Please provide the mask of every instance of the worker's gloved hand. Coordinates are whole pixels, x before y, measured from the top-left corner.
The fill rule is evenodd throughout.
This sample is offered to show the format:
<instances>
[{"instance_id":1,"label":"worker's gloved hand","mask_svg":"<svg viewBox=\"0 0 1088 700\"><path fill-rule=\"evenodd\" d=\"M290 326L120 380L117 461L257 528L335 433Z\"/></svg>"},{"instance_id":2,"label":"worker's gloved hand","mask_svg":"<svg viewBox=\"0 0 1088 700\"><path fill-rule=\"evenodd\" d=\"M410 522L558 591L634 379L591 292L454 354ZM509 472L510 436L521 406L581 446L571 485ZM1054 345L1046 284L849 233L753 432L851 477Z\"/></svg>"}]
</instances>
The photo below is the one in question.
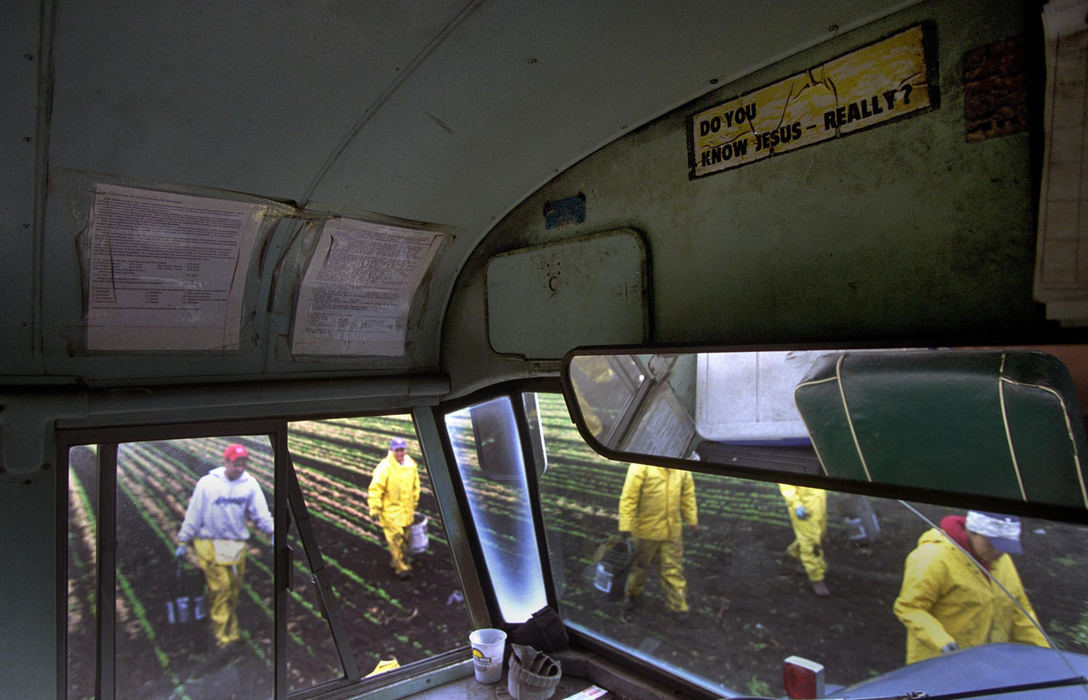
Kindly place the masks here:
<instances>
[{"instance_id":1,"label":"worker's gloved hand","mask_svg":"<svg viewBox=\"0 0 1088 700\"><path fill-rule=\"evenodd\" d=\"M185 544L179 544L176 549L174 554L175 558L181 558L185 556L187 552L187 548Z\"/></svg>"},{"instance_id":2,"label":"worker's gloved hand","mask_svg":"<svg viewBox=\"0 0 1088 700\"><path fill-rule=\"evenodd\" d=\"M948 653L957 650L958 646L956 642L950 642L941 648L941 653Z\"/></svg>"},{"instance_id":3,"label":"worker's gloved hand","mask_svg":"<svg viewBox=\"0 0 1088 700\"><path fill-rule=\"evenodd\" d=\"M632 533L629 531L620 530L618 534L623 537L629 537Z\"/></svg>"},{"instance_id":4,"label":"worker's gloved hand","mask_svg":"<svg viewBox=\"0 0 1088 700\"><path fill-rule=\"evenodd\" d=\"M802 506L797 506L794 511L797 518L801 520L806 520L809 516L808 511Z\"/></svg>"},{"instance_id":5,"label":"worker's gloved hand","mask_svg":"<svg viewBox=\"0 0 1088 700\"><path fill-rule=\"evenodd\" d=\"M690 531L693 536L697 536L700 531L699 524L689 524Z\"/></svg>"}]
</instances>

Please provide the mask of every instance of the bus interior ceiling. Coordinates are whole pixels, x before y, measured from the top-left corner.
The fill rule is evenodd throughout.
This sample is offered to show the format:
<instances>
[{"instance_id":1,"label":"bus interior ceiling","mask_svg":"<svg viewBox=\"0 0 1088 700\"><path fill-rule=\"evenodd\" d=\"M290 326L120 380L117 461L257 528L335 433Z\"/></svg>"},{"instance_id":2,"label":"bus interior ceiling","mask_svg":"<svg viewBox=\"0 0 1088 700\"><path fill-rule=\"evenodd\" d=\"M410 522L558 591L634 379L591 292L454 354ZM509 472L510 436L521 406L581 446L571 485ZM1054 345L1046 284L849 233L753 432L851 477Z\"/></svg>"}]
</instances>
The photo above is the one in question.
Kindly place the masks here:
<instances>
[{"instance_id":1,"label":"bus interior ceiling","mask_svg":"<svg viewBox=\"0 0 1088 700\"><path fill-rule=\"evenodd\" d=\"M3 267L0 521L9 562L0 579L5 598L3 655L30 686L48 690L58 644L54 635L23 633L55 626L59 506L52 431L57 424L87 426L403 410L460 397L507 380L558 376L563 355L579 346L1061 342L1077 338L1078 307L1067 324L1051 319L1063 305L1041 297L1036 235L1046 184L1042 2L855 0L742 4L698 1L605 3L468 0L305 3L15 0L5 4L7 22ZM223 237L163 248L157 267L131 249L124 216L173 216L166 229L211 216ZM385 278L391 291L374 317L300 312L347 289L347 305L368 303L374 287L326 284L345 271ZM835 74L869 47L917 45L910 71L893 61ZM178 283L191 271L187 311L164 302ZM839 102L795 112L789 107L822 90ZM866 69L895 85L863 93ZM146 283L120 307L123 281Z\"/></svg>"}]
</instances>

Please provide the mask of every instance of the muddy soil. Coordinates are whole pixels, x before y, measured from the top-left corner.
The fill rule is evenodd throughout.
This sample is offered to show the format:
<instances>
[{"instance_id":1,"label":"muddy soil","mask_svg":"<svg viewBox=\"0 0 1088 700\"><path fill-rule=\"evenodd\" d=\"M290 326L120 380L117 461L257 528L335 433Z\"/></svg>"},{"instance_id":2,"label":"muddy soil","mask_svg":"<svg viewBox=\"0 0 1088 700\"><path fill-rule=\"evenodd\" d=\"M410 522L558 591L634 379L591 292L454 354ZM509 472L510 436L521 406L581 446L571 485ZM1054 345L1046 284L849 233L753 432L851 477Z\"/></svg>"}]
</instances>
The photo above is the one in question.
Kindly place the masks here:
<instances>
[{"instance_id":1,"label":"muddy soil","mask_svg":"<svg viewBox=\"0 0 1088 700\"><path fill-rule=\"evenodd\" d=\"M659 587L651 573L647 603L633 613L624 613L619 602L609 601L584 578L577 563L566 568L568 609L576 622L603 632L630 648L659 658L740 694L782 696L782 661L790 655L800 655L825 665L828 685L849 685L903 666L905 659L905 631L891 610L900 587L904 560L928 525L899 502L871 499L882 529L879 540L865 547L851 541L836 508L843 496L830 493L826 555L831 598L815 597L798 561L784 553L793 538L788 524L732 519L706 509L700 513L701 533L686 540L685 569L692 612L680 620L665 610ZM1088 549L1086 528L1025 519L1023 540L1024 554L1017 558L1018 569L1039 618L1060 647L1088 653L1084 632L1088 619L1088 599L1083 582L1088 574ZM918 509L937 523L943 515L963 512L919 504ZM741 488L775 490L775 486L748 482ZM575 551L579 542L568 541L568 552Z\"/></svg>"}]
</instances>

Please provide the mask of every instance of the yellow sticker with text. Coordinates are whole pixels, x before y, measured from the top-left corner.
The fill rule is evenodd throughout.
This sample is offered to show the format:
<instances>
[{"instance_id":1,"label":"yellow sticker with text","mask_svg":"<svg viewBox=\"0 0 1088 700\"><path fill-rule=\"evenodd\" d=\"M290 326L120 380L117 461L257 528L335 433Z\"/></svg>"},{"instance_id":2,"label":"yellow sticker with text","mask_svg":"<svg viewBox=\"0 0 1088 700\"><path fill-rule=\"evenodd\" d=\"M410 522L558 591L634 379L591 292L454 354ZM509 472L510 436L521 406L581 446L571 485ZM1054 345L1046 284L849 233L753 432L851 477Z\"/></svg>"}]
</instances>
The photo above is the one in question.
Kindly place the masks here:
<instances>
[{"instance_id":1,"label":"yellow sticker with text","mask_svg":"<svg viewBox=\"0 0 1088 700\"><path fill-rule=\"evenodd\" d=\"M939 104L933 26L929 23L916 25L879 41L833 59L794 76L688 116L690 178L695 178L745 165L834 138L935 109Z\"/></svg>"}]
</instances>

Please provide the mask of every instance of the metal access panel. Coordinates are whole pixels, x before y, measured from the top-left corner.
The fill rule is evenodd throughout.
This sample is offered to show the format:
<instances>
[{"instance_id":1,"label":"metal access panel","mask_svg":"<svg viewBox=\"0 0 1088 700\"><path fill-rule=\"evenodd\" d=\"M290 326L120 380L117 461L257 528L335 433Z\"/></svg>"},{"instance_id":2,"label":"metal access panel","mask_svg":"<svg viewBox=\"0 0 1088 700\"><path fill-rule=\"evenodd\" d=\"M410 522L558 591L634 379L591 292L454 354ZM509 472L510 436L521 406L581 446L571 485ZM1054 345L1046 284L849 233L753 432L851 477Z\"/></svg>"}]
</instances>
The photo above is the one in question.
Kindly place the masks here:
<instances>
[{"instance_id":1,"label":"metal access panel","mask_svg":"<svg viewBox=\"0 0 1088 700\"><path fill-rule=\"evenodd\" d=\"M560 359L569 349L584 345L638 344L647 341L649 312L646 250L639 234L632 229L616 229L549 244L516 250L495 256L489 261L486 272L488 331L490 345L495 352L516 354L535 359Z\"/></svg>"}]
</instances>

